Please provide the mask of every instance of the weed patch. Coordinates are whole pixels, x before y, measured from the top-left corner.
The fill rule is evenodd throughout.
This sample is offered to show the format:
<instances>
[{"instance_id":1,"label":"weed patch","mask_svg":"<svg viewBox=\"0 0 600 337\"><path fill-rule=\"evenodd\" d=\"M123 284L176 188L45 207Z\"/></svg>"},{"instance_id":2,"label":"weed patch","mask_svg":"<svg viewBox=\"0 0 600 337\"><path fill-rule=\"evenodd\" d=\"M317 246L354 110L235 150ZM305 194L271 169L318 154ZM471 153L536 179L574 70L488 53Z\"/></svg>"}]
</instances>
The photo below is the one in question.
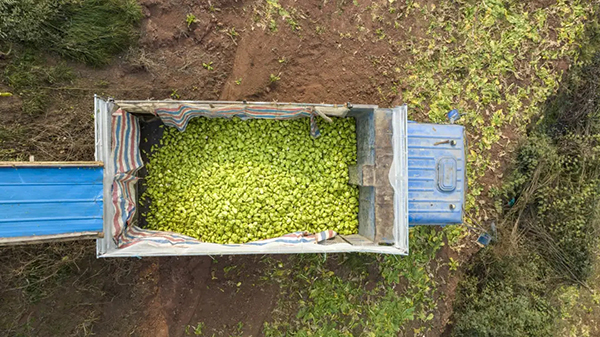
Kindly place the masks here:
<instances>
[{"instance_id":1,"label":"weed patch","mask_svg":"<svg viewBox=\"0 0 600 337\"><path fill-rule=\"evenodd\" d=\"M4 80L21 98L23 103L22 108L23 112L32 115L38 114L44 111L48 104L51 86L69 81L74 77L71 69L63 63L53 66L49 66L40 60L40 58L27 51L23 56L14 58L4 69Z\"/></svg>"},{"instance_id":2,"label":"weed patch","mask_svg":"<svg viewBox=\"0 0 600 337\"><path fill-rule=\"evenodd\" d=\"M81 245L75 249L68 243L63 244L41 245L31 250L24 250L21 248L9 248L5 249L3 256L18 257L18 259L11 261L3 259L0 280L3 286L0 290L2 292L20 290L29 303L35 303L44 298L51 295L51 291L56 288L55 283L60 281L64 276L69 274L72 268L77 268L76 263L86 255L85 249L89 249L89 245ZM12 252L19 252L22 254L8 254Z\"/></svg>"},{"instance_id":3,"label":"weed patch","mask_svg":"<svg viewBox=\"0 0 600 337\"><path fill-rule=\"evenodd\" d=\"M386 256L374 254L343 254L331 256L319 255L303 255L291 257L288 262L292 267L288 269L272 263L270 279L280 282L282 292L278 308L275 312L273 322L265 324L264 331L267 336L356 336L361 335L384 336L394 335L401 331L407 322L419 321L426 325L432 319L435 306L433 295L436 290L436 283L430 276L433 271L430 262L435 259L438 251L443 245L444 232L432 227L416 227L411 230L411 253L408 257Z\"/></svg>"},{"instance_id":4,"label":"weed patch","mask_svg":"<svg viewBox=\"0 0 600 337\"><path fill-rule=\"evenodd\" d=\"M600 54L590 64L573 72L564 86L547 105L544 117L519 149L515 168L504 191L504 199L515 200L514 204L507 212L507 222L513 223L512 234L523 234L528 241L526 245L541 255L556 272L557 276L576 284L588 278L591 272L592 258L597 247L599 229L597 209L600 199L598 188L600 184L600 145L599 141L600 121Z\"/></svg>"},{"instance_id":5,"label":"weed patch","mask_svg":"<svg viewBox=\"0 0 600 337\"><path fill-rule=\"evenodd\" d=\"M456 308L455 336L507 335L520 336L543 336L554 335L554 320L565 313L561 310L550 309L550 303L560 302L572 285L587 287L587 280L592 275L598 249L600 228L597 211L600 200L598 189L600 185L600 146L598 133L600 124L600 54L583 67L574 69L556 94L545 104L544 113L518 149L514 168L502 190L497 192L499 210L505 215L500 230L500 244L478 254L462 284Z\"/></svg>"},{"instance_id":6,"label":"weed patch","mask_svg":"<svg viewBox=\"0 0 600 337\"><path fill-rule=\"evenodd\" d=\"M545 296L545 287L538 279L540 272L536 263L525 256L510 259L497 257L493 252L486 250L477 255L472 262L461 282L461 286L455 305L455 323L452 335L464 337L475 336L552 336L552 324L555 313L550 302Z\"/></svg>"},{"instance_id":7,"label":"weed patch","mask_svg":"<svg viewBox=\"0 0 600 337\"><path fill-rule=\"evenodd\" d=\"M110 62L111 56L124 50L137 39L135 26L141 18L141 10L138 4L133 0L86 0L82 1L72 0L52 1L23 0L25 1L0 1L0 38L5 42L21 44L40 50L54 52L64 57L97 66Z\"/></svg>"},{"instance_id":8,"label":"weed patch","mask_svg":"<svg viewBox=\"0 0 600 337\"><path fill-rule=\"evenodd\" d=\"M282 21L290 27L294 31L302 30L298 20L299 15L295 9L282 6L278 0L266 0L265 2L254 8L254 21L256 24L264 29L268 28L270 32L275 33L279 27L279 21Z\"/></svg>"},{"instance_id":9,"label":"weed patch","mask_svg":"<svg viewBox=\"0 0 600 337\"><path fill-rule=\"evenodd\" d=\"M557 61L568 59L577 61L578 53L577 44L581 42L584 32L584 23L593 10L589 3L577 1L560 1L544 8L529 8L526 2L497 0L480 3L465 3L458 6L452 2L442 2L422 7L415 2L403 11L418 17L425 17L430 24L424 29L425 38L412 35L410 40L398 42L415 61L408 66L408 75L397 80L403 85L402 97L418 114L427 115L432 122L445 122L445 113L454 108L459 108L463 114L462 124L466 125L471 139L468 168L470 192L467 197L467 207L477 210L479 206L475 199L484 191L480 178L499 167L501 158L505 153L494 154L491 148L503 139L506 128L522 133L528 120L539 112L539 107L556 89L563 72L555 66Z\"/></svg>"}]
</instances>

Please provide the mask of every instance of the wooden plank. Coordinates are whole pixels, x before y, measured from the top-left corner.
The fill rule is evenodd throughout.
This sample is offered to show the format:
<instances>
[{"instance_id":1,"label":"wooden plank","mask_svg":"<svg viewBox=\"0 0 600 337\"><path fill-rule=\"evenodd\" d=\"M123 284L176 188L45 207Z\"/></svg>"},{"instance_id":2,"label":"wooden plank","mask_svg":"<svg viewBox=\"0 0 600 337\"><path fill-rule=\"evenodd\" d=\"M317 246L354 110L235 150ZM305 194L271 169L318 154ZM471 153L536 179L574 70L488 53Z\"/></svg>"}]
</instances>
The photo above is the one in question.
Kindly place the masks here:
<instances>
[{"instance_id":1,"label":"wooden plank","mask_svg":"<svg viewBox=\"0 0 600 337\"><path fill-rule=\"evenodd\" d=\"M20 162L0 161L0 167L74 167L78 166L89 167L101 167L105 164L100 161L81 161L59 162L45 162L41 161L37 162Z\"/></svg>"},{"instance_id":2,"label":"wooden plank","mask_svg":"<svg viewBox=\"0 0 600 337\"><path fill-rule=\"evenodd\" d=\"M26 245L53 242L71 241L83 239L94 239L103 238L104 234L101 232L79 232L77 233L69 233L53 235L33 236L24 237L20 237L0 238L0 246L7 246Z\"/></svg>"}]
</instances>

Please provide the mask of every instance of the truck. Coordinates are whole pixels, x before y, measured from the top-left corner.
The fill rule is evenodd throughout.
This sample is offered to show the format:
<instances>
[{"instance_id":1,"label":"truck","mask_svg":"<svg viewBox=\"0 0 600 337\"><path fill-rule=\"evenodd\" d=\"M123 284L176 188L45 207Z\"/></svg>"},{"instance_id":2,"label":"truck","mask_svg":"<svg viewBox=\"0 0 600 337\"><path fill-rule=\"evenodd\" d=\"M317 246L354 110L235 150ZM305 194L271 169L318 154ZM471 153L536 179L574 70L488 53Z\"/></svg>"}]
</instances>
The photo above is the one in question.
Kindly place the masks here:
<instances>
[{"instance_id":1,"label":"truck","mask_svg":"<svg viewBox=\"0 0 600 337\"><path fill-rule=\"evenodd\" d=\"M319 104L234 101L132 100L107 99L94 95L95 136L95 162L0 162L0 245L28 244L60 240L96 239L97 257L126 257L202 255L360 252L403 255L409 254L409 227L419 225L441 225L460 224L463 220L466 187L466 138L464 126L453 124L416 123L408 120L408 109L406 105L388 108L362 104ZM356 119L357 163L348 167L349 183L359 187L358 234L337 235L331 231L319 233L291 233L282 237L243 244L218 244L205 242L176 233L144 229L139 200L147 157L140 149L160 142L162 127L175 127L183 133L188 122L198 116L213 118L271 118L276 119L311 118L311 132L318 132L318 122L333 117Z\"/></svg>"}]
</instances>

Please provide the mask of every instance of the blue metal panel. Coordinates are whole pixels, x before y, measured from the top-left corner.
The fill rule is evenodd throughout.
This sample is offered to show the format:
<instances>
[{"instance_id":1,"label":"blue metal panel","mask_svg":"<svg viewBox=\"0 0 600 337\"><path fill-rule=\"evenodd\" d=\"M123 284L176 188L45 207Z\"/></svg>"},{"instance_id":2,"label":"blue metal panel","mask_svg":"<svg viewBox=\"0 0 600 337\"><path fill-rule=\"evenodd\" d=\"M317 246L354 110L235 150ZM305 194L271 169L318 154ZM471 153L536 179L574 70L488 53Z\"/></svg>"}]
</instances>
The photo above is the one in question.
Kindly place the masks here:
<instances>
[{"instance_id":1,"label":"blue metal panel","mask_svg":"<svg viewBox=\"0 0 600 337\"><path fill-rule=\"evenodd\" d=\"M0 237L19 237L62 234L93 231L98 232L102 231L103 197L103 167L0 167Z\"/></svg>"},{"instance_id":2,"label":"blue metal panel","mask_svg":"<svg viewBox=\"0 0 600 337\"><path fill-rule=\"evenodd\" d=\"M461 223L464 210L464 195L466 190L465 161L465 135L463 126L457 125L446 125L414 123L410 122L408 128L409 221L411 225L443 225Z\"/></svg>"}]
</instances>

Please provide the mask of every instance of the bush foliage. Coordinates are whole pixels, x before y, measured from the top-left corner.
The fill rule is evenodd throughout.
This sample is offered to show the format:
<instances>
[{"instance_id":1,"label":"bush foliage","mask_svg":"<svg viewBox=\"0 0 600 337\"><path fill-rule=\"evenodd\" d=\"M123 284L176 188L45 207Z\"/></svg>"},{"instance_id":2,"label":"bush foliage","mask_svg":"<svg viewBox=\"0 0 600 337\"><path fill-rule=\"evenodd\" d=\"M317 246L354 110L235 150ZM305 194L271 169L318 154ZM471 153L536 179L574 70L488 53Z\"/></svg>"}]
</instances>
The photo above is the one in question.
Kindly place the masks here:
<instances>
[{"instance_id":1,"label":"bush foliage","mask_svg":"<svg viewBox=\"0 0 600 337\"><path fill-rule=\"evenodd\" d=\"M38 49L55 52L62 56L96 66L107 63L112 55L126 49L136 38L137 34L135 26L142 16L141 9L135 0L0 0L0 40L24 45Z\"/></svg>"},{"instance_id":2,"label":"bush foliage","mask_svg":"<svg viewBox=\"0 0 600 337\"><path fill-rule=\"evenodd\" d=\"M499 239L516 243L510 252L502 251L507 245L493 246L478 253L472 261L466 277L461 284L455 307L454 336L551 336L555 311L548 304L553 301L553 291L563 284L584 284L591 273L598 244L598 215L600 176L600 53L586 65L572 71L555 96L548 100L541 118L533 127L518 149L514 169L499 195L503 209L504 219Z\"/></svg>"},{"instance_id":3,"label":"bush foliage","mask_svg":"<svg viewBox=\"0 0 600 337\"><path fill-rule=\"evenodd\" d=\"M591 272L591 263L597 243L598 230L597 209L599 201L600 173L600 54L588 65L573 72L559 93L547 104L545 114L518 151L516 168L504 190L505 198L517 200L512 208L507 210L507 222L516 223L523 232L526 245L539 254L554 269L557 277L576 283L585 280Z\"/></svg>"},{"instance_id":4,"label":"bush foliage","mask_svg":"<svg viewBox=\"0 0 600 337\"><path fill-rule=\"evenodd\" d=\"M531 260L500 258L487 249L477 255L467 271L466 275L462 282L455 308L459 314L453 330L453 335L462 337L537 336L552 336L551 329L554 311L544 296L544 288L536 276L540 272L536 263Z\"/></svg>"}]
</instances>

